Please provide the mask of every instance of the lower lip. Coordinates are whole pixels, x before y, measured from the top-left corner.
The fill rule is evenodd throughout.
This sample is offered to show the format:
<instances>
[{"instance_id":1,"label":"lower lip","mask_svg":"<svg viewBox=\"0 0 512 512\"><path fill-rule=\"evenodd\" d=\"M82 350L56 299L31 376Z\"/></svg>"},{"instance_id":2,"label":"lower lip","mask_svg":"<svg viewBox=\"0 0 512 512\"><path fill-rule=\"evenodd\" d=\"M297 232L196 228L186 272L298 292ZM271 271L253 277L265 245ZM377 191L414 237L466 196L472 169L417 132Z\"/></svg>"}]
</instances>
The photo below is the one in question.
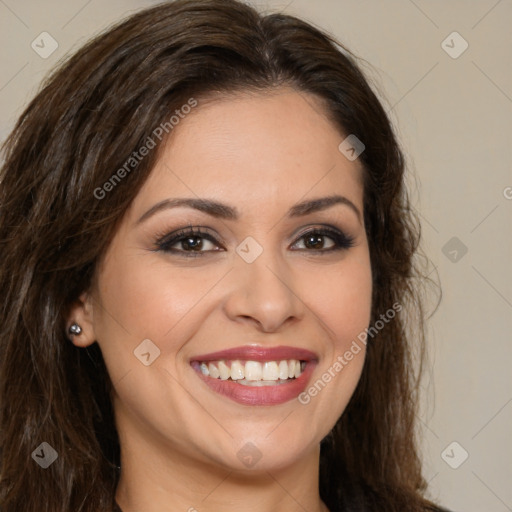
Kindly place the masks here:
<instances>
[{"instance_id":1,"label":"lower lip","mask_svg":"<svg viewBox=\"0 0 512 512\"><path fill-rule=\"evenodd\" d=\"M237 381L216 379L204 375L196 369L194 369L195 373L214 391L229 398L238 403L246 405L274 405L281 404L296 398L305 389L316 364L316 361L308 361L304 370L299 377L282 384L256 387L246 386L235 382Z\"/></svg>"}]
</instances>

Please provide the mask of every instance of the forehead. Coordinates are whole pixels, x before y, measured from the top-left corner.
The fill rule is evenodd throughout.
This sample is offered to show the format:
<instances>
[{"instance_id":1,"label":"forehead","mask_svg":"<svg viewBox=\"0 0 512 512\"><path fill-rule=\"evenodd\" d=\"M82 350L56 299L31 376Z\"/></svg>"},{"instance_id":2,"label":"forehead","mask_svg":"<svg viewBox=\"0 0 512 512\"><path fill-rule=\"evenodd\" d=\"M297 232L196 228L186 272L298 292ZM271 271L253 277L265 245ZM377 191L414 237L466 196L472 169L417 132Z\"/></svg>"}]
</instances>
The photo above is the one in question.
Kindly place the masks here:
<instances>
[{"instance_id":1,"label":"forehead","mask_svg":"<svg viewBox=\"0 0 512 512\"><path fill-rule=\"evenodd\" d=\"M362 167L358 160L350 161L337 149L345 136L328 118L323 103L315 96L289 88L281 88L270 92L244 93L216 98L201 102L175 126L136 202L158 201L171 196L220 196L234 203L263 200L296 202L304 196L336 191L351 194L354 202L362 197Z\"/></svg>"}]
</instances>

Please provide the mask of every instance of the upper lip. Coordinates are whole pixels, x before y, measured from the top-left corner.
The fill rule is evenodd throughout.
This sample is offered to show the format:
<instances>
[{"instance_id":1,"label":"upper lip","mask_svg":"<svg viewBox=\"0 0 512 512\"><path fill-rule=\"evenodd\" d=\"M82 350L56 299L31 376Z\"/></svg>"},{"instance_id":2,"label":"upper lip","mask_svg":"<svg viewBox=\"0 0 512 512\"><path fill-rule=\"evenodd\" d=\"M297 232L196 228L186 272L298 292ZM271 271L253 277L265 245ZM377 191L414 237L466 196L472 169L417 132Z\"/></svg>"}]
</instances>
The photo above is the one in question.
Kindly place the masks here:
<instances>
[{"instance_id":1,"label":"upper lip","mask_svg":"<svg viewBox=\"0 0 512 512\"><path fill-rule=\"evenodd\" d=\"M211 353L195 356L190 360L203 362L221 360L234 360L269 361L276 361L288 359L302 360L305 361L317 360L317 355L311 351L304 349L288 346L266 347L251 345L246 346L241 346Z\"/></svg>"}]
</instances>

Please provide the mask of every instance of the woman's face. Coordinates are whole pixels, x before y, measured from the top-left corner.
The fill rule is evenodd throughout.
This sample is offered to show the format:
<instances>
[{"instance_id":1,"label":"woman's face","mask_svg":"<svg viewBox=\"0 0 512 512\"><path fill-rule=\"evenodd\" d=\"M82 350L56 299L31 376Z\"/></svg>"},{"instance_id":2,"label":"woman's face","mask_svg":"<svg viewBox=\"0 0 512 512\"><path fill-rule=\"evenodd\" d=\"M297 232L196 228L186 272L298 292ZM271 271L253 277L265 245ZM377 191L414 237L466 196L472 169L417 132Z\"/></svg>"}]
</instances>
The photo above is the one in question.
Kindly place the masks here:
<instances>
[{"instance_id":1,"label":"woman's face","mask_svg":"<svg viewBox=\"0 0 512 512\"><path fill-rule=\"evenodd\" d=\"M86 297L90 315L77 318L86 324L83 336L75 337L75 344L99 343L115 390L114 404L121 445L155 460L186 460L238 469L268 470L285 467L317 452L319 443L341 415L358 383L364 360L364 349L354 350L354 340L369 325L372 287L369 251L364 228L362 170L359 160L349 161L337 147L345 138L327 118L314 96L283 88L270 93L237 96L201 104L176 126L152 173L130 207L97 272L95 288Z\"/></svg>"}]
</instances>

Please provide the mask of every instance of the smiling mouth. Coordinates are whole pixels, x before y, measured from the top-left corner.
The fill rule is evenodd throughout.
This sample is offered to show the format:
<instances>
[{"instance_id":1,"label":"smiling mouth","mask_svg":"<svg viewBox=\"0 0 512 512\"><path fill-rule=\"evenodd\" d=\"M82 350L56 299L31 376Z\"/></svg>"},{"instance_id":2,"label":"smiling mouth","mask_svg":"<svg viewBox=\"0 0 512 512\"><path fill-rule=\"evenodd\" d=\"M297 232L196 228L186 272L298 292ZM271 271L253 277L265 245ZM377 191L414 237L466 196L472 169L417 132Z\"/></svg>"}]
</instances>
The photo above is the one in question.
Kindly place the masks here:
<instances>
[{"instance_id":1,"label":"smiling mouth","mask_svg":"<svg viewBox=\"0 0 512 512\"><path fill-rule=\"evenodd\" d=\"M254 345L246 345L206 354L196 355L190 360L190 365L200 379L215 393L243 405L258 406L278 405L295 399L305 388L311 378L318 361L318 355L309 350L291 346L279 346L269 347Z\"/></svg>"},{"instance_id":2,"label":"smiling mouth","mask_svg":"<svg viewBox=\"0 0 512 512\"><path fill-rule=\"evenodd\" d=\"M306 361L297 359L266 361L240 360L199 361L194 361L192 365L196 371L200 371L203 376L218 380L235 382L240 385L256 387L282 385L290 382L300 377L307 365Z\"/></svg>"}]
</instances>

